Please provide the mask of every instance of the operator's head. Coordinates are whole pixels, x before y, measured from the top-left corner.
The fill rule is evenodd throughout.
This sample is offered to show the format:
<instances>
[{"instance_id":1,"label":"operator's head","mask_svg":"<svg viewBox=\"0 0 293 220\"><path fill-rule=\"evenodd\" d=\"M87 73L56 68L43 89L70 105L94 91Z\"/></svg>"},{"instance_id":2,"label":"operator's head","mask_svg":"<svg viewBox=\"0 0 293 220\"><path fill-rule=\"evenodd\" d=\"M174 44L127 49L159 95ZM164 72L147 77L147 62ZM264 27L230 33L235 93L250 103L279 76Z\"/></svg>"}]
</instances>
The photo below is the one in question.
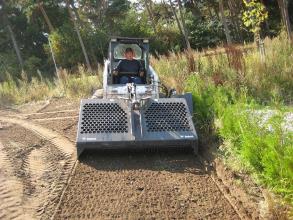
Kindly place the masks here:
<instances>
[{"instance_id":1,"label":"operator's head","mask_svg":"<svg viewBox=\"0 0 293 220\"><path fill-rule=\"evenodd\" d=\"M132 60L134 57L134 52L132 48L126 48L125 53L125 58L128 60Z\"/></svg>"}]
</instances>

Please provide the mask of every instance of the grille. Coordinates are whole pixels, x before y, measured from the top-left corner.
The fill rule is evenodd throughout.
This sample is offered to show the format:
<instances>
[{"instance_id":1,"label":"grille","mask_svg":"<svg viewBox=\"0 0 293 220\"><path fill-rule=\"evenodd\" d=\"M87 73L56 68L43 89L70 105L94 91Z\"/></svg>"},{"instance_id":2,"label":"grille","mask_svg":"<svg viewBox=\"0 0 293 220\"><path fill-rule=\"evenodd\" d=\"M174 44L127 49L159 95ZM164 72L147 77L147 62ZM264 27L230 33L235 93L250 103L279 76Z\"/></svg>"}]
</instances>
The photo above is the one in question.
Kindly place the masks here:
<instances>
[{"instance_id":1,"label":"grille","mask_svg":"<svg viewBox=\"0 0 293 220\"><path fill-rule=\"evenodd\" d=\"M94 133L127 133L128 131L127 119L127 115L125 111L116 103L88 103L83 105L82 114L81 130L80 132L81 134Z\"/></svg>"},{"instance_id":2,"label":"grille","mask_svg":"<svg viewBox=\"0 0 293 220\"><path fill-rule=\"evenodd\" d=\"M173 131L189 131L191 130L187 116L187 110L184 103L176 102L178 103L152 103L149 107L145 112L145 116L147 129L148 132L152 132Z\"/></svg>"}]
</instances>

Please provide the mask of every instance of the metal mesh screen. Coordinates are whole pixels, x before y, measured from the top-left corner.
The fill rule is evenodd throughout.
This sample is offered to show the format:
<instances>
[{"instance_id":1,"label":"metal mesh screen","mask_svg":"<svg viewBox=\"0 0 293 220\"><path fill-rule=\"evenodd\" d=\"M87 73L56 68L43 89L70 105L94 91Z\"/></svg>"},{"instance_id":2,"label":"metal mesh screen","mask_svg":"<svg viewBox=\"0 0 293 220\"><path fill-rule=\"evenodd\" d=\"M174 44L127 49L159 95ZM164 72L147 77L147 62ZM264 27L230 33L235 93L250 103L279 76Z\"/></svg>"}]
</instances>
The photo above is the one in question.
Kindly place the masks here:
<instances>
[{"instance_id":1,"label":"metal mesh screen","mask_svg":"<svg viewBox=\"0 0 293 220\"><path fill-rule=\"evenodd\" d=\"M88 103L83 105L82 114L81 130L80 132L81 134L94 133L128 133L127 115L125 111L116 103Z\"/></svg>"},{"instance_id":2,"label":"metal mesh screen","mask_svg":"<svg viewBox=\"0 0 293 220\"><path fill-rule=\"evenodd\" d=\"M187 116L187 111L186 107L184 103L176 102L169 102L164 103L152 103L149 107L145 112L145 116L147 129L148 132L152 132L173 131L191 131L191 130Z\"/></svg>"}]
</instances>

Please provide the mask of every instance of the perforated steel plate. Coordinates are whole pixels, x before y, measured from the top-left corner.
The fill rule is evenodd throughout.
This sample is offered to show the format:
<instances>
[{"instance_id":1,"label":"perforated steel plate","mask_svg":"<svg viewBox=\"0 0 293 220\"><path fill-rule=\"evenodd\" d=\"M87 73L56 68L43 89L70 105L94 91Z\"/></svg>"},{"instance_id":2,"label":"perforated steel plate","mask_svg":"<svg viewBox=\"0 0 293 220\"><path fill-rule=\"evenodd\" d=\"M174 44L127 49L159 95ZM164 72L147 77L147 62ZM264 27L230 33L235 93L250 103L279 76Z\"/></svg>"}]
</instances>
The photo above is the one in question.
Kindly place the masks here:
<instances>
[{"instance_id":1,"label":"perforated steel plate","mask_svg":"<svg viewBox=\"0 0 293 220\"><path fill-rule=\"evenodd\" d=\"M153 132L176 131L191 131L191 129L188 118L187 117L188 109L187 109L185 104L181 102L165 102L163 103L153 102L144 113L144 116L146 120L146 125L148 133L149 132Z\"/></svg>"},{"instance_id":2,"label":"perforated steel plate","mask_svg":"<svg viewBox=\"0 0 293 220\"><path fill-rule=\"evenodd\" d=\"M80 134L103 133L127 133L129 128L128 129L127 115L125 111L116 103L87 103L82 106L82 120L80 130Z\"/></svg>"}]
</instances>

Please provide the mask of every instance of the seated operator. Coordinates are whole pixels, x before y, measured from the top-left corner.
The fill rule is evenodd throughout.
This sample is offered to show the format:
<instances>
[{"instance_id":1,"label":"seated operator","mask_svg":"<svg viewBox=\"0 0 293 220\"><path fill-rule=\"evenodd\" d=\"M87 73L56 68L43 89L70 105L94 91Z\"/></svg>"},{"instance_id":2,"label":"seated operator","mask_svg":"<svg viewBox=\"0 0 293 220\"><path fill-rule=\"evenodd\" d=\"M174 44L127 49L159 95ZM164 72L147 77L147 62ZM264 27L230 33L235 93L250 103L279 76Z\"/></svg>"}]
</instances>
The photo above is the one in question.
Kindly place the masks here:
<instances>
[{"instance_id":1,"label":"seated operator","mask_svg":"<svg viewBox=\"0 0 293 220\"><path fill-rule=\"evenodd\" d=\"M125 57L125 59L119 61L118 65L117 66L114 70L113 73L113 75L118 76L119 80L119 84L133 83L138 84L142 84L143 82L142 76L143 77L144 76L144 72L143 67L139 61L135 59L134 58L134 52L132 48L127 48L124 55ZM130 75L124 75L120 75L120 73L130 73ZM131 75L131 74L135 73L135 75Z\"/></svg>"}]
</instances>

